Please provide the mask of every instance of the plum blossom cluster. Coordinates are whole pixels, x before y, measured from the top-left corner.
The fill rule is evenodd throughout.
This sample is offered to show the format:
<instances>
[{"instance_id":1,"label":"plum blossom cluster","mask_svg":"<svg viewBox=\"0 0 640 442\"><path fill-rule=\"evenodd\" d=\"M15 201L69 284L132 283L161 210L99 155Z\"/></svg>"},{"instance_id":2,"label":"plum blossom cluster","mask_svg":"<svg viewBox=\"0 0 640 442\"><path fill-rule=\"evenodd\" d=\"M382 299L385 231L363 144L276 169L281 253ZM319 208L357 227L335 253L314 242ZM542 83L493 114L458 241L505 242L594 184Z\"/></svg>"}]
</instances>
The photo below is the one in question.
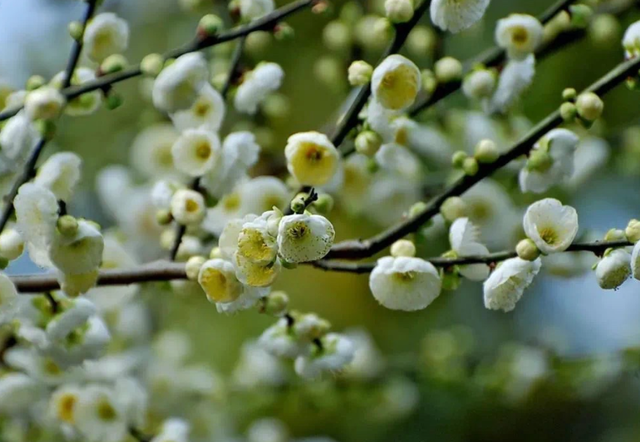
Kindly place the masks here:
<instances>
[{"instance_id":1,"label":"plum blossom cluster","mask_svg":"<svg viewBox=\"0 0 640 442\"><path fill-rule=\"evenodd\" d=\"M549 17L512 14L498 21L495 31L497 58L471 65L435 51L450 33L463 33L480 21L490 6L490 0L385 0L385 18L367 14L347 3L322 34L332 52L367 55L341 64L336 76L332 59L320 59L315 74L327 81L357 86L330 136L315 130L291 130L278 151L269 122L288 113L288 99L278 92L286 81L284 68L274 61L243 61L243 54L261 49L260 37L281 39L293 32L281 19L306 6L320 13L330 9L323 2L300 0L276 10L272 0L232 0L228 7L237 26L225 35L223 19L210 13L200 19L194 42L164 55L150 52L137 66L128 67L129 24L112 12L93 14L96 4L89 0L88 20L68 26L77 51L69 69L48 80L34 75L21 90L1 95L2 112L17 110L0 129L0 192L9 197L2 207L7 216L0 233L0 263L4 269L26 256L43 274L27 280L0 273L0 322L9 337L0 357L8 372L0 378L0 414L10 417L10 430L27 437L26 421L61 439L94 442L152 441L171 442L229 440L298 442L331 438L295 439L278 419L259 419L242 431L223 406L237 392L334 381L380 383L380 401L372 409L373 416L404 416L417 406L419 391L406 377L384 379L388 365L365 330L333 331L329 321L316 313L293 311L288 294L273 288L301 266L366 273L373 301L388 309L409 312L423 310L467 280L482 284L484 308L512 312L543 269L554 275L584 273L591 265L601 289L616 289L631 277L640 280L640 222L632 219L624 229L612 229L598 240L580 231L576 209L547 194L558 190L564 200L606 163L610 149L598 121L604 113L603 94L622 81L637 85L640 26L631 24L622 41L627 62L583 93L567 87L555 114L536 126L518 111L518 100L534 81L537 52L559 32L588 28L592 8L563 0ZM96 175L95 188L108 228L77 214L74 196L80 190L82 157L63 150L38 161L46 142L54 138L57 118L94 114L103 103L110 110L123 104L114 83L143 75L140 94L153 111L153 119L131 139L128 165L107 165ZM198 362L190 335L157 328L162 292L209 301L220 314L261 313L277 321L241 347L239 361L227 377ZM538 350L520 346L501 355L511 382L504 389L510 398L523 397L548 372L549 360ZM416 116L444 91L461 90L476 108L448 111L439 118ZM389 228L373 238L335 243L344 219ZM447 359L424 352L430 374L448 372ZM128 282L172 281L167 284L106 286L105 277L117 278L128 271ZM385 38L391 42L378 62L368 55ZM490 176L500 169L515 185L508 189ZM214 50L233 39L235 55ZM181 7L198 11L199 0L180 0ZM342 261L373 258L391 247L373 263ZM416 24L429 11L431 26ZM29 296L39 281L49 287ZM297 291L304 295L311 284L305 281ZM176 272L170 279L161 274L166 268ZM593 261L575 252L595 253ZM515 365L523 359L530 371ZM398 53L406 42L407 56Z\"/></svg>"}]
</instances>

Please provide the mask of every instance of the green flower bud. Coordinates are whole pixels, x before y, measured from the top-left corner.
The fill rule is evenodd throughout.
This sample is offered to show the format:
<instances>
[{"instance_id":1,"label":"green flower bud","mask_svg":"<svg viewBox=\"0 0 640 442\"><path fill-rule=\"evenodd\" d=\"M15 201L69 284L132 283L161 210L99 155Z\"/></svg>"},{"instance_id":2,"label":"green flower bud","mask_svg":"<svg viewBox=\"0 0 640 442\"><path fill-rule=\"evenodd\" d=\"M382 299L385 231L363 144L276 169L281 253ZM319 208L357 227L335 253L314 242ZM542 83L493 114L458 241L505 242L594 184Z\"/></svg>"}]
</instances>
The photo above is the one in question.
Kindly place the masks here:
<instances>
[{"instance_id":1,"label":"green flower bud","mask_svg":"<svg viewBox=\"0 0 640 442\"><path fill-rule=\"evenodd\" d=\"M75 40L78 41L83 38L84 29L82 23L78 21L73 21L69 23L68 28L69 35Z\"/></svg>"},{"instance_id":2,"label":"green flower bud","mask_svg":"<svg viewBox=\"0 0 640 442\"><path fill-rule=\"evenodd\" d=\"M215 247L210 251L209 258L210 259L218 259L222 258L222 253L220 248L219 247Z\"/></svg>"},{"instance_id":3,"label":"green flower bud","mask_svg":"<svg viewBox=\"0 0 640 442\"><path fill-rule=\"evenodd\" d=\"M584 4L575 4L569 6L569 10L571 17L571 23L575 26L580 28L584 28L588 26L590 20L593 14L593 10L588 6Z\"/></svg>"},{"instance_id":4,"label":"green flower bud","mask_svg":"<svg viewBox=\"0 0 640 442\"><path fill-rule=\"evenodd\" d=\"M427 204L421 201L412 205L408 212L408 217L413 218L420 215L427 208Z\"/></svg>"},{"instance_id":5,"label":"green flower bud","mask_svg":"<svg viewBox=\"0 0 640 442\"><path fill-rule=\"evenodd\" d=\"M498 147L494 141L487 139L482 140L476 145L474 155L478 162L485 164L489 164L494 162L498 159L500 155Z\"/></svg>"},{"instance_id":6,"label":"green flower bud","mask_svg":"<svg viewBox=\"0 0 640 442\"><path fill-rule=\"evenodd\" d=\"M385 12L386 17L393 23L405 23L409 21L413 17L414 13L414 6L412 0L385 0L384 4Z\"/></svg>"},{"instance_id":7,"label":"green flower bud","mask_svg":"<svg viewBox=\"0 0 640 442\"><path fill-rule=\"evenodd\" d=\"M467 153L463 151L457 151L453 154L452 159L452 164L454 168L458 169L462 169L465 161L468 157Z\"/></svg>"},{"instance_id":8,"label":"green flower bud","mask_svg":"<svg viewBox=\"0 0 640 442\"><path fill-rule=\"evenodd\" d=\"M73 216L69 215L64 215L59 217L57 221L57 229L63 236L72 237L76 235L78 231L79 226L77 220Z\"/></svg>"},{"instance_id":9,"label":"green flower bud","mask_svg":"<svg viewBox=\"0 0 640 442\"><path fill-rule=\"evenodd\" d=\"M373 67L368 63L362 60L357 60L352 62L348 69L348 79L349 83L353 86L362 86L368 84L371 78L373 71Z\"/></svg>"},{"instance_id":10,"label":"green flower bud","mask_svg":"<svg viewBox=\"0 0 640 442\"><path fill-rule=\"evenodd\" d=\"M28 91L32 91L37 89L45 85L46 81L43 76L37 75L33 75L27 80L26 85L26 90Z\"/></svg>"},{"instance_id":11,"label":"green flower bud","mask_svg":"<svg viewBox=\"0 0 640 442\"><path fill-rule=\"evenodd\" d=\"M355 140L355 145L356 151L367 156L372 157L375 155L381 146L383 141L380 135L373 131L370 130L359 133Z\"/></svg>"},{"instance_id":12,"label":"green flower bud","mask_svg":"<svg viewBox=\"0 0 640 442\"><path fill-rule=\"evenodd\" d=\"M274 37L279 41L292 40L295 35L295 31L288 23L280 22L276 27L274 33Z\"/></svg>"},{"instance_id":13,"label":"green flower bud","mask_svg":"<svg viewBox=\"0 0 640 442\"><path fill-rule=\"evenodd\" d=\"M156 53L152 53L147 55L142 59L140 67L143 74L151 77L155 77L160 74L164 66L164 60L161 55Z\"/></svg>"},{"instance_id":14,"label":"green flower bud","mask_svg":"<svg viewBox=\"0 0 640 442\"><path fill-rule=\"evenodd\" d=\"M200 270L202 266L206 261L205 257L201 256L192 256L186 261L185 267L187 278L191 281L197 281Z\"/></svg>"},{"instance_id":15,"label":"green flower bud","mask_svg":"<svg viewBox=\"0 0 640 442\"><path fill-rule=\"evenodd\" d=\"M171 211L166 209L159 209L156 213L156 221L157 221L159 225L166 225L170 224L173 220L173 218L171 214Z\"/></svg>"},{"instance_id":16,"label":"green flower bud","mask_svg":"<svg viewBox=\"0 0 640 442\"><path fill-rule=\"evenodd\" d=\"M604 108L604 104L600 97L591 91L578 96L576 104L578 113L580 117L589 122L592 122L598 119L602 114Z\"/></svg>"},{"instance_id":17,"label":"green flower bud","mask_svg":"<svg viewBox=\"0 0 640 442\"><path fill-rule=\"evenodd\" d=\"M124 70L128 64L127 60L123 55L119 54L114 54L109 56L104 60L100 66L100 69L103 74L110 74Z\"/></svg>"},{"instance_id":18,"label":"green flower bud","mask_svg":"<svg viewBox=\"0 0 640 442\"><path fill-rule=\"evenodd\" d=\"M562 118L565 122L572 122L576 118L578 113L577 108L575 104L570 102L566 102L561 105L560 109L560 113Z\"/></svg>"},{"instance_id":19,"label":"green flower bud","mask_svg":"<svg viewBox=\"0 0 640 442\"><path fill-rule=\"evenodd\" d=\"M531 152L526 166L528 170L533 171L544 172L548 170L553 164L553 160L550 154L546 151L542 149L536 149Z\"/></svg>"},{"instance_id":20,"label":"green flower bud","mask_svg":"<svg viewBox=\"0 0 640 442\"><path fill-rule=\"evenodd\" d=\"M281 291L272 291L264 300L263 309L264 313L272 316L279 317L283 316L287 311L289 303L289 297L285 292Z\"/></svg>"},{"instance_id":21,"label":"green flower bud","mask_svg":"<svg viewBox=\"0 0 640 442\"><path fill-rule=\"evenodd\" d=\"M517 244L516 248L516 252L521 259L529 261L533 261L537 259L540 255L540 251L535 244L531 239L527 238L522 240Z\"/></svg>"},{"instance_id":22,"label":"green flower bud","mask_svg":"<svg viewBox=\"0 0 640 442\"><path fill-rule=\"evenodd\" d=\"M334 200L332 196L328 194L323 194L318 196L318 198L313 204L316 211L321 214L326 215L330 213L334 206Z\"/></svg>"},{"instance_id":23,"label":"green flower bud","mask_svg":"<svg viewBox=\"0 0 640 442\"><path fill-rule=\"evenodd\" d=\"M460 61L452 57L444 57L436 62L434 69L436 78L439 82L443 83L447 83L460 80L462 78L463 70L462 65Z\"/></svg>"},{"instance_id":24,"label":"green flower bud","mask_svg":"<svg viewBox=\"0 0 640 442\"><path fill-rule=\"evenodd\" d=\"M291 202L291 209L294 213L299 214L303 213L306 208L306 202L305 202L307 195L306 193L299 193Z\"/></svg>"},{"instance_id":25,"label":"green flower bud","mask_svg":"<svg viewBox=\"0 0 640 442\"><path fill-rule=\"evenodd\" d=\"M572 88L567 88L563 90L562 97L564 101L575 101L577 97L577 93L576 89Z\"/></svg>"},{"instance_id":26,"label":"green flower bud","mask_svg":"<svg viewBox=\"0 0 640 442\"><path fill-rule=\"evenodd\" d=\"M211 37L217 34L223 28L224 24L223 20L218 16L214 14L207 14L202 17L199 22L197 30L198 34L205 37Z\"/></svg>"},{"instance_id":27,"label":"green flower bud","mask_svg":"<svg viewBox=\"0 0 640 442\"><path fill-rule=\"evenodd\" d=\"M468 209L467 205L462 198L458 197L451 197L445 200L440 209L440 212L446 221L451 222L455 221L456 219L466 217Z\"/></svg>"},{"instance_id":28,"label":"green flower bud","mask_svg":"<svg viewBox=\"0 0 640 442\"><path fill-rule=\"evenodd\" d=\"M113 92L115 91L110 91L110 92L105 101L106 108L109 110L114 110L121 106L123 103L123 98L120 94Z\"/></svg>"},{"instance_id":29,"label":"green flower bud","mask_svg":"<svg viewBox=\"0 0 640 442\"><path fill-rule=\"evenodd\" d=\"M612 228L605 235L604 240L607 241L622 241L626 239L626 234L624 230Z\"/></svg>"},{"instance_id":30,"label":"green flower bud","mask_svg":"<svg viewBox=\"0 0 640 442\"><path fill-rule=\"evenodd\" d=\"M349 49L352 43L352 39L351 30L349 26L340 20L333 20L326 25L322 34L324 44L330 49L336 51L344 51Z\"/></svg>"},{"instance_id":31,"label":"green flower bud","mask_svg":"<svg viewBox=\"0 0 640 442\"><path fill-rule=\"evenodd\" d=\"M391 247L390 252L391 256L396 257L414 257L416 254L416 248L413 242L405 239L401 239L393 243Z\"/></svg>"},{"instance_id":32,"label":"green flower bud","mask_svg":"<svg viewBox=\"0 0 640 442\"><path fill-rule=\"evenodd\" d=\"M462 168L465 174L469 176L474 176L478 173L479 169L479 165L477 160L472 157L468 157L464 160Z\"/></svg>"},{"instance_id":33,"label":"green flower bud","mask_svg":"<svg viewBox=\"0 0 640 442\"><path fill-rule=\"evenodd\" d=\"M633 219L629 221L629 222L625 230L625 235L628 241L635 243L640 241L640 223L637 219Z\"/></svg>"}]
</instances>

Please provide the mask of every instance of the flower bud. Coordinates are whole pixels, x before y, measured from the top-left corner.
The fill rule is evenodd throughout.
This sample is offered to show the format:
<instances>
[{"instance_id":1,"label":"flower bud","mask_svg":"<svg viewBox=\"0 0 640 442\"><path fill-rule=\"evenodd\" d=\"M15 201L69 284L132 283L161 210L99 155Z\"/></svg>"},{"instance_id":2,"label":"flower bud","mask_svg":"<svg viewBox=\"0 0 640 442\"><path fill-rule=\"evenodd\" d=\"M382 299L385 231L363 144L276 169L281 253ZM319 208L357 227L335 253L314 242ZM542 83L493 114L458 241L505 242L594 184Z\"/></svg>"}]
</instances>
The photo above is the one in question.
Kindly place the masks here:
<instances>
[{"instance_id":1,"label":"flower bud","mask_svg":"<svg viewBox=\"0 0 640 442\"><path fill-rule=\"evenodd\" d=\"M295 31L292 26L284 22L280 22L274 30L274 36L276 40L280 41L291 40L295 35Z\"/></svg>"},{"instance_id":2,"label":"flower bud","mask_svg":"<svg viewBox=\"0 0 640 442\"><path fill-rule=\"evenodd\" d=\"M348 79L349 83L353 86L359 86L366 85L371 79L373 71L373 67L365 61L361 60L357 60L352 62L348 69Z\"/></svg>"},{"instance_id":3,"label":"flower bud","mask_svg":"<svg viewBox=\"0 0 640 442\"><path fill-rule=\"evenodd\" d=\"M412 205L408 212L408 217L413 218L420 215L427 208L427 204L421 201L418 202Z\"/></svg>"},{"instance_id":4,"label":"flower bud","mask_svg":"<svg viewBox=\"0 0 640 442\"><path fill-rule=\"evenodd\" d=\"M553 164L553 160L550 154L546 151L542 149L536 149L530 153L529 158L526 165L527 169L533 171L544 172L548 170Z\"/></svg>"},{"instance_id":5,"label":"flower bud","mask_svg":"<svg viewBox=\"0 0 640 442\"><path fill-rule=\"evenodd\" d=\"M393 243L390 250L391 256L396 257L414 257L416 254L416 248L413 242L408 240L402 239Z\"/></svg>"},{"instance_id":6,"label":"flower bud","mask_svg":"<svg viewBox=\"0 0 640 442\"><path fill-rule=\"evenodd\" d=\"M602 114L605 105L599 96L592 92L587 92L578 96L576 104L578 113L582 118L589 122L592 122L598 119Z\"/></svg>"},{"instance_id":7,"label":"flower bud","mask_svg":"<svg viewBox=\"0 0 640 442\"><path fill-rule=\"evenodd\" d=\"M82 23L78 21L73 21L69 23L68 28L69 35L75 40L78 41L82 38L84 31L84 29Z\"/></svg>"},{"instance_id":8,"label":"flower bud","mask_svg":"<svg viewBox=\"0 0 640 442\"><path fill-rule=\"evenodd\" d=\"M463 67L460 61L452 57L444 57L436 62L434 69L436 78L439 82L443 83L447 83L458 80L462 78Z\"/></svg>"},{"instance_id":9,"label":"flower bud","mask_svg":"<svg viewBox=\"0 0 640 442\"><path fill-rule=\"evenodd\" d=\"M479 170L479 166L478 162L475 158L471 157L467 157L464 161L462 167L463 170L466 175L470 176L474 176L477 174Z\"/></svg>"},{"instance_id":10,"label":"flower bud","mask_svg":"<svg viewBox=\"0 0 640 442\"><path fill-rule=\"evenodd\" d=\"M619 41L621 28L619 20L613 14L606 14L597 14L591 22L589 29L589 37L597 44L606 47L610 47L609 45L615 41Z\"/></svg>"},{"instance_id":11,"label":"flower bud","mask_svg":"<svg viewBox=\"0 0 640 442\"><path fill-rule=\"evenodd\" d=\"M332 196L328 194L323 194L318 196L318 198L313 204L316 211L320 214L326 215L330 213L333 208L334 204L334 200Z\"/></svg>"},{"instance_id":12,"label":"flower bud","mask_svg":"<svg viewBox=\"0 0 640 442\"><path fill-rule=\"evenodd\" d=\"M500 155L498 148L495 142L488 139L482 140L476 145L474 155L478 162L485 164L489 164L496 161Z\"/></svg>"},{"instance_id":13,"label":"flower bud","mask_svg":"<svg viewBox=\"0 0 640 442\"><path fill-rule=\"evenodd\" d=\"M577 92L575 88L567 88L563 90L562 97L564 101L575 101L577 97Z\"/></svg>"},{"instance_id":14,"label":"flower bud","mask_svg":"<svg viewBox=\"0 0 640 442\"><path fill-rule=\"evenodd\" d=\"M364 131L359 133L355 140L355 145L356 151L367 156L372 157L377 153L382 144L382 140L381 136L377 133L373 131Z\"/></svg>"},{"instance_id":15,"label":"flower bud","mask_svg":"<svg viewBox=\"0 0 640 442\"><path fill-rule=\"evenodd\" d=\"M59 217L57 221L57 229L63 236L72 237L76 235L78 231L79 225L77 219L70 215L64 215Z\"/></svg>"},{"instance_id":16,"label":"flower bud","mask_svg":"<svg viewBox=\"0 0 640 442\"><path fill-rule=\"evenodd\" d=\"M170 210L166 209L159 209L156 213L156 220L159 225L166 225L170 224L173 220Z\"/></svg>"},{"instance_id":17,"label":"flower bud","mask_svg":"<svg viewBox=\"0 0 640 442\"><path fill-rule=\"evenodd\" d=\"M626 235L624 230L612 228L605 234L604 239L604 240L609 242L614 241L622 241L626 239Z\"/></svg>"},{"instance_id":18,"label":"flower bud","mask_svg":"<svg viewBox=\"0 0 640 442\"><path fill-rule=\"evenodd\" d=\"M6 229L0 236L0 257L9 260L17 259L23 253L24 247L24 240L18 231L14 229Z\"/></svg>"},{"instance_id":19,"label":"flower bud","mask_svg":"<svg viewBox=\"0 0 640 442\"><path fill-rule=\"evenodd\" d=\"M147 55L142 59L140 67L143 74L151 77L155 77L160 74L164 66L164 60L161 55L156 53L152 53Z\"/></svg>"},{"instance_id":20,"label":"flower bud","mask_svg":"<svg viewBox=\"0 0 640 442\"><path fill-rule=\"evenodd\" d=\"M272 291L264 300L263 311L267 314L272 316L279 317L283 316L287 311L289 303L289 298L287 294L283 291Z\"/></svg>"},{"instance_id":21,"label":"flower bud","mask_svg":"<svg viewBox=\"0 0 640 442\"><path fill-rule=\"evenodd\" d=\"M100 67L100 71L104 74L110 74L121 71L125 69L127 65L127 59L123 55L119 54L114 54L109 56L101 63Z\"/></svg>"},{"instance_id":22,"label":"flower bud","mask_svg":"<svg viewBox=\"0 0 640 442\"><path fill-rule=\"evenodd\" d=\"M478 100L491 96L496 86L496 77L493 71L486 69L479 69L473 71L464 78L462 88L465 95L469 98Z\"/></svg>"},{"instance_id":23,"label":"flower bud","mask_svg":"<svg viewBox=\"0 0 640 442\"><path fill-rule=\"evenodd\" d=\"M199 22L197 29L198 34L202 37L211 37L217 34L223 27L224 23L222 19L218 16L214 14L207 14L202 17Z\"/></svg>"},{"instance_id":24,"label":"flower bud","mask_svg":"<svg viewBox=\"0 0 640 442\"><path fill-rule=\"evenodd\" d=\"M46 81L43 76L37 75L33 75L28 79L26 83L26 87L25 87L27 91L32 91L37 89L45 85Z\"/></svg>"},{"instance_id":25,"label":"flower bud","mask_svg":"<svg viewBox=\"0 0 640 442\"><path fill-rule=\"evenodd\" d=\"M569 6L569 10L571 17L571 23L575 26L579 28L584 28L588 25L591 18L593 14L593 10L588 6L584 4L575 4Z\"/></svg>"},{"instance_id":26,"label":"flower bud","mask_svg":"<svg viewBox=\"0 0 640 442\"><path fill-rule=\"evenodd\" d=\"M29 92L25 99L25 113L33 120L42 119L47 120L51 120L57 117L62 110L66 102L65 98L58 89L49 86L45 86Z\"/></svg>"},{"instance_id":27,"label":"flower bud","mask_svg":"<svg viewBox=\"0 0 640 442\"><path fill-rule=\"evenodd\" d=\"M393 23L403 23L408 22L412 18L414 13L414 9L412 0L386 0L384 4L386 17Z\"/></svg>"},{"instance_id":28,"label":"flower bud","mask_svg":"<svg viewBox=\"0 0 640 442\"><path fill-rule=\"evenodd\" d=\"M629 222L625 230L625 235L628 241L635 243L640 241L640 223L637 219L633 219L629 221Z\"/></svg>"},{"instance_id":29,"label":"flower bud","mask_svg":"<svg viewBox=\"0 0 640 442\"><path fill-rule=\"evenodd\" d=\"M465 161L468 157L467 153L463 151L457 151L453 154L452 159L452 165L453 167L461 170Z\"/></svg>"},{"instance_id":30,"label":"flower bud","mask_svg":"<svg viewBox=\"0 0 640 442\"><path fill-rule=\"evenodd\" d=\"M535 244L531 239L527 238L522 240L517 244L516 248L516 252L521 259L528 261L535 261L540 255L540 251Z\"/></svg>"},{"instance_id":31,"label":"flower bud","mask_svg":"<svg viewBox=\"0 0 640 442\"><path fill-rule=\"evenodd\" d=\"M562 118L565 122L572 122L576 118L578 113L577 108L575 104L570 102L566 102L561 105L560 109L560 113Z\"/></svg>"},{"instance_id":32,"label":"flower bud","mask_svg":"<svg viewBox=\"0 0 640 442\"><path fill-rule=\"evenodd\" d=\"M410 33L407 39L406 45L407 49L412 55L417 56L432 55L436 42L436 37L434 31L430 28L426 26L416 26Z\"/></svg>"},{"instance_id":33,"label":"flower bud","mask_svg":"<svg viewBox=\"0 0 640 442\"><path fill-rule=\"evenodd\" d=\"M438 81L435 76L434 72L428 69L421 70L422 89L428 94L432 94L438 86Z\"/></svg>"},{"instance_id":34,"label":"flower bud","mask_svg":"<svg viewBox=\"0 0 640 442\"><path fill-rule=\"evenodd\" d=\"M209 255L209 259L222 259L222 253L220 248L218 247L213 247Z\"/></svg>"},{"instance_id":35,"label":"flower bud","mask_svg":"<svg viewBox=\"0 0 640 442\"><path fill-rule=\"evenodd\" d=\"M200 270L202 266L207 260L202 256L191 256L187 261L185 265L186 274L188 279L192 281L197 281Z\"/></svg>"},{"instance_id":36,"label":"flower bud","mask_svg":"<svg viewBox=\"0 0 640 442\"><path fill-rule=\"evenodd\" d=\"M303 193L299 193L299 194L295 196L291 202L290 206L293 213L303 213L306 208L306 200L307 194Z\"/></svg>"},{"instance_id":37,"label":"flower bud","mask_svg":"<svg viewBox=\"0 0 640 442\"><path fill-rule=\"evenodd\" d=\"M105 103L106 108L109 110L114 110L118 108L123 104L124 100L122 95L111 90L106 98Z\"/></svg>"},{"instance_id":38,"label":"flower bud","mask_svg":"<svg viewBox=\"0 0 640 442\"><path fill-rule=\"evenodd\" d=\"M449 222L452 222L459 218L465 217L467 212L467 205L462 198L458 197L451 197L445 200L440 209L440 212L445 220Z\"/></svg>"}]
</instances>

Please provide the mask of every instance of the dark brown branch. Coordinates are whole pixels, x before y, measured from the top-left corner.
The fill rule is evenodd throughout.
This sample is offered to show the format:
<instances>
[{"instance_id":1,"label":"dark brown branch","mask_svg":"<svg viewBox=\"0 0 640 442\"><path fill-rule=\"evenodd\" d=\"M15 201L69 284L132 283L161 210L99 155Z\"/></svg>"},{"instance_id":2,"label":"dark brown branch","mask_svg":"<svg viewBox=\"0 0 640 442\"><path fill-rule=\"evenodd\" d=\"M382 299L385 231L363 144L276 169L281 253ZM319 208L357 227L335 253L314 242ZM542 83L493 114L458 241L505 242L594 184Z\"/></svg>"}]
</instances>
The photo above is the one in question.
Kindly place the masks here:
<instances>
[{"instance_id":1,"label":"dark brown branch","mask_svg":"<svg viewBox=\"0 0 640 442\"><path fill-rule=\"evenodd\" d=\"M551 130L561 125L563 121L557 109L545 119L539 123L523 138L497 159L494 163L481 166L477 174L473 176L464 176L430 202L425 209L416 216L401 222L367 240L361 241L357 240L343 242L335 245L325 259L362 259L373 255L387 247L397 240L415 231L439 213L440 208L446 199L453 196L459 196L479 182L521 155L527 154L538 140ZM636 75L640 66L640 57L622 63L585 90L602 96L631 76Z\"/></svg>"},{"instance_id":2,"label":"dark brown branch","mask_svg":"<svg viewBox=\"0 0 640 442\"><path fill-rule=\"evenodd\" d=\"M231 86L234 82L238 74L240 62L242 57L243 50L245 45L246 37L241 37L238 41L234 50L231 60L231 62L227 77L220 92L224 99L226 98Z\"/></svg>"},{"instance_id":3,"label":"dark brown branch","mask_svg":"<svg viewBox=\"0 0 640 442\"><path fill-rule=\"evenodd\" d=\"M517 256L516 251L504 251L482 256L469 256L452 259L448 258L436 258L426 259L436 267L446 268L458 265L483 264L494 264ZM317 268L328 271L362 274L370 273L375 266L375 263L359 263L330 260L324 259L310 264ZM571 245L566 251L569 252L591 252L600 257L606 249L618 247L633 246L633 244L627 241L618 241L604 242L597 241L592 243L579 243Z\"/></svg>"},{"instance_id":4,"label":"dark brown branch","mask_svg":"<svg viewBox=\"0 0 640 442\"><path fill-rule=\"evenodd\" d=\"M113 269L100 271L97 286L113 286L134 284L138 283L180 280L186 279L185 263L159 262L152 264L130 269ZM55 274L48 273L39 275L25 275L11 276L11 279L20 293L41 293L59 290L60 286Z\"/></svg>"}]
</instances>

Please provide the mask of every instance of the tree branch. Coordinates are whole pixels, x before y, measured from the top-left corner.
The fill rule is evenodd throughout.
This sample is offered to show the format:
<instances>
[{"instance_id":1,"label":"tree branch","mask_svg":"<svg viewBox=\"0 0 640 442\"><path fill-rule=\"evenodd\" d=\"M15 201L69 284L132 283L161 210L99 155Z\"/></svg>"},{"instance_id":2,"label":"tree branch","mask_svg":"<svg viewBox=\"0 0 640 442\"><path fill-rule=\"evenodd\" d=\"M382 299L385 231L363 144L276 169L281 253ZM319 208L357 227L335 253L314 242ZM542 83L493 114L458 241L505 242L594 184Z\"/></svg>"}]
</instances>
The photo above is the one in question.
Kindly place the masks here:
<instances>
[{"instance_id":1,"label":"tree branch","mask_svg":"<svg viewBox=\"0 0 640 442\"><path fill-rule=\"evenodd\" d=\"M453 196L459 196L479 182L521 155L525 155L533 148L534 144L548 132L564 123L557 109L545 119L539 123L523 138L497 159L494 163L482 165L475 176L462 176L451 186L429 203L425 209L415 216L399 223L377 235L367 240L346 241L335 245L325 259L346 259L353 260L365 258L373 255L387 247L397 240L415 231L439 213L440 208L446 199ZM640 66L640 57L620 64L599 80L585 90L602 96L624 81L627 77L636 75Z\"/></svg>"},{"instance_id":2,"label":"tree branch","mask_svg":"<svg viewBox=\"0 0 640 442\"><path fill-rule=\"evenodd\" d=\"M503 251L481 256L469 256L452 259L446 258L432 258L426 259L436 267L446 268L458 265L483 264L494 264L508 259L517 257L516 251ZM310 264L317 268L328 271L362 274L370 273L375 268L375 263L358 263L329 260L324 259ZM606 249L614 247L620 247L633 246L633 243L626 241L597 241L592 243L577 243L570 246L565 252L591 252L599 256L603 254Z\"/></svg>"},{"instance_id":3,"label":"tree branch","mask_svg":"<svg viewBox=\"0 0 640 442\"><path fill-rule=\"evenodd\" d=\"M165 59L178 57L187 53L194 52L243 37L257 31L272 29L276 24L285 18L307 7L313 6L318 0L297 0L245 25L202 39L197 38L190 43L170 51L164 54ZM100 77L93 81L77 86L66 87L61 91L66 98L70 100L86 93L103 89L109 86L142 75L140 65L135 65L117 73ZM0 112L0 121L8 119L18 113L23 107L18 107Z\"/></svg>"},{"instance_id":4,"label":"tree branch","mask_svg":"<svg viewBox=\"0 0 640 442\"><path fill-rule=\"evenodd\" d=\"M0 217L0 233L4 230L14 211L13 202L18 192L20 187L34 177L37 162L47 142L44 137L40 139L31 153L19 178L13 185L8 195L4 197L5 206ZM97 0L89 0L83 17L82 26L82 35L73 42L72 48L64 74L63 81L63 88L68 87L71 83L72 78L80 57L83 45L83 35L88 22L93 16L96 10ZM19 111L19 108L13 115Z\"/></svg>"},{"instance_id":5,"label":"tree branch","mask_svg":"<svg viewBox=\"0 0 640 442\"><path fill-rule=\"evenodd\" d=\"M231 62L227 77L223 86L220 92L224 99L226 98L231 87L238 73L240 63L245 44L246 37L241 37L238 41L232 55Z\"/></svg>"}]
</instances>

